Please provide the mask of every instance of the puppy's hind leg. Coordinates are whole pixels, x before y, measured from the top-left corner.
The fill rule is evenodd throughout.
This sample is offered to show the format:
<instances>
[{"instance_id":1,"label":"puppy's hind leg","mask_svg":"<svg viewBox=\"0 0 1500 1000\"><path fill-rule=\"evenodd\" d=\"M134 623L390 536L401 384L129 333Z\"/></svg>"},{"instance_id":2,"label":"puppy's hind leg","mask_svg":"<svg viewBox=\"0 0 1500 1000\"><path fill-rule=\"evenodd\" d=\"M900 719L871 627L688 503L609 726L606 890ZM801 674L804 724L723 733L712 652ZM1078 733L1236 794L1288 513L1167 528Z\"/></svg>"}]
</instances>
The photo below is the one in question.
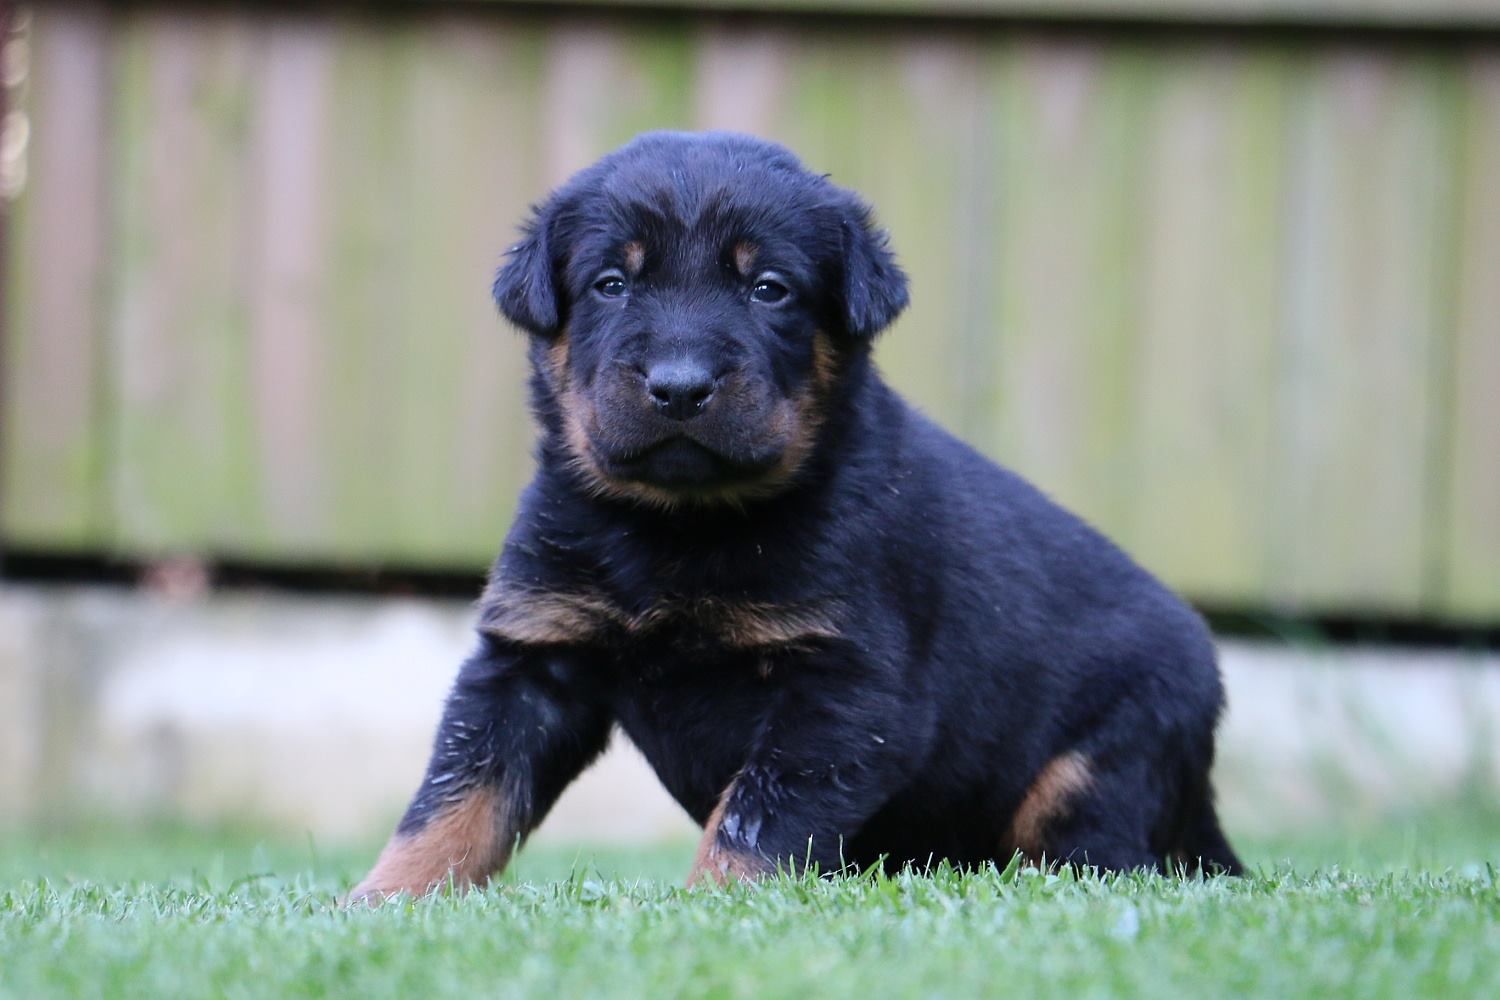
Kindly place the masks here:
<instances>
[{"instance_id":1,"label":"puppy's hind leg","mask_svg":"<svg viewBox=\"0 0 1500 1000\"><path fill-rule=\"evenodd\" d=\"M1153 811L1148 801L1152 791L1143 780L1145 767L1137 760L1118 766L1101 767L1097 759L1082 751L1070 751L1053 758L1035 778L1012 820L1010 842L1033 860L1099 868L1103 871L1163 870L1163 857L1152 849L1150 832Z\"/></svg>"}]
</instances>

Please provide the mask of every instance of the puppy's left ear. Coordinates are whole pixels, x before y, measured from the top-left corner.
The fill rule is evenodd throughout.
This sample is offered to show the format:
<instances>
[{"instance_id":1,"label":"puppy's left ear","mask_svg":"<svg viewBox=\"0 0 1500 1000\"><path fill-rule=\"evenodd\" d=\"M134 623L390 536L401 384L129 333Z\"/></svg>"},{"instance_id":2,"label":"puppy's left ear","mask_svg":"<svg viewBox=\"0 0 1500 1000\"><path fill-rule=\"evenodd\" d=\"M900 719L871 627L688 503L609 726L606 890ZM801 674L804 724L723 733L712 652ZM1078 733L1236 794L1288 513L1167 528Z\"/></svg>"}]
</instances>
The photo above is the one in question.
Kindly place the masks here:
<instances>
[{"instance_id":1,"label":"puppy's left ear","mask_svg":"<svg viewBox=\"0 0 1500 1000\"><path fill-rule=\"evenodd\" d=\"M501 313L515 325L529 333L547 337L553 336L561 326L562 299L557 286L550 231L555 211L550 203L535 209L531 218L523 228L523 239L507 251L507 258L498 271L492 287L492 294Z\"/></svg>"},{"instance_id":2,"label":"puppy's left ear","mask_svg":"<svg viewBox=\"0 0 1500 1000\"><path fill-rule=\"evenodd\" d=\"M908 304L907 279L889 247L888 233L875 228L869 208L851 195L841 221L843 249L843 300L846 328L851 337L871 339L896 319Z\"/></svg>"}]
</instances>

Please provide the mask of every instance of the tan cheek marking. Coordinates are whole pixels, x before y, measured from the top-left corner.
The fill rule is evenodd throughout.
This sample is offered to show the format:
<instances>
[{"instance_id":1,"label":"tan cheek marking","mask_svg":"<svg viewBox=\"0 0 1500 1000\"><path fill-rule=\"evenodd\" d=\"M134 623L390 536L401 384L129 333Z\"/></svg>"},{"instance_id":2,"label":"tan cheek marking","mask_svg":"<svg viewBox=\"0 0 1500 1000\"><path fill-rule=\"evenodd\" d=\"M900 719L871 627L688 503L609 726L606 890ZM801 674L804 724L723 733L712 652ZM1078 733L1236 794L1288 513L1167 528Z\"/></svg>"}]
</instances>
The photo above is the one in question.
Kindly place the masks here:
<instances>
[{"instance_id":1,"label":"tan cheek marking","mask_svg":"<svg viewBox=\"0 0 1500 1000\"><path fill-rule=\"evenodd\" d=\"M758 247L751 243L742 240L734 245L733 254L736 267L742 276L749 277L758 255Z\"/></svg>"},{"instance_id":2,"label":"tan cheek marking","mask_svg":"<svg viewBox=\"0 0 1500 1000\"><path fill-rule=\"evenodd\" d=\"M631 500L666 510L673 509L685 500L692 499L652 485L612 479L600 466L593 455L585 423L596 420L585 398L571 387L559 399L563 416L565 441L569 452L570 464L579 471L590 488L595 494Z\"/></svg>"},{"instance_id":3,"label":"tan cheek marking","mask_svg":"<svg viewBox=\"0 0 1500 1000\"><path fill-rule=\"evenodd\" d=\"M1039 859L1044 850L1044 840L1049 826L1057 819L1067 815L1077 798L1094 784L1088 760L1081 752L1072 751L1055 757L1043 768L1026 793L1012 820L1008 837L1011 850L1018 849L1034 860Z\"/></svg>"},{"instance_id":4,"label":"tan cheek marking","mask_svg":"<svg viewBox=\"0 0 1500 1000\"><path fill-rule=\"evenodd\" d=\"M705 825L704 832L686 882L690 888L707 880L721 886L735 880L749 881L768 873L770 869L764 860L758 856L723 848L718 842L718 835L728 799L733 787L726 789Z\"/></svg>"},{"instance_id":5,"label":"tan cheek marking","mask_svg":"<svg viewBox=\"0 0 1500 1000\"><path fill-rule=\"evenodd\" d=\"M810 372L807 384L798 394L778 407L771 424L772 433L785 436L786 441L780 460L768 476L768 482L783 483L793 477L813 451L825 417L824 408L825 398L837 375L837 357L831 338L821 330L814 337Z\"/></svg>"},{"instance_id":6,"label":"tan cheek marking","mask_svg":"<svg viewBox=\"0 0 1500 1000\"><path fill-rule=\"evenodd\" d=\"M445 886L450 879L460 889L484 883L509 860L514 830L498 790L487 788L478 790L431 819L422 829L407 835L397 834L386 844L369 875L350 893L349 902L377 902L382 898L402 892L419 897Z\"/></svg>"},{"instance_id":7,"label":"tan cheek marking","mask_svg":"<svg viewBox=\"0 0 1500 1000\"><path fill-rule=\"evenodd\" d=\"M837 376L837 356L832 340L825 332L819 330L814 334L811 370L811 382L816 392L820 395L826 393L832 386Z\"/></svg>"},{"instance_id":8,"label":"tan cheek marking","mask_svg":"<svg viewBox=\"0 0 1500 1000\"><path fill-rule=\"evenodd\" d=\"M785 439L780 460L761 479L741 485L701 492L668 490L648 484L614 479L608 475L593 456L586 427L597 420L587 400L577 390L566 384L566 344L554 345L563 366L558 397L563 416L565 438L571 462L594 493L632 501L663 510L671 510L686 505L736 505L780 492L813 451L824 419L824 400L837 375L837 355L830 337L820 330L814 338L811 374L801 393L778 404L768 422L765 440Z\"/></svg>"},{"instance_id":9,"label":"tan cheek marking","mask_svg":"<svg viewBox=\"0 0 1500 1000\"><path fill-rule=\"evenodd\" d=\"M633 277L639 274L643 268L645 259L645 246L639 241L632 241L625 244L623 248L623 253L626 271L629 276Z\"/></svg>"},{"instance_id":10,"label":"tan cheek marking","mask_svg":"<svg viewBox=\"0 0 1500 1000\"><path fill-rule=\"evenodd\" d=\"M570 356L569 330L565 327L546 351L546 361L547 375L555 391L565 392L569 382L568 367Z\"/></svg>"}]
</instances>

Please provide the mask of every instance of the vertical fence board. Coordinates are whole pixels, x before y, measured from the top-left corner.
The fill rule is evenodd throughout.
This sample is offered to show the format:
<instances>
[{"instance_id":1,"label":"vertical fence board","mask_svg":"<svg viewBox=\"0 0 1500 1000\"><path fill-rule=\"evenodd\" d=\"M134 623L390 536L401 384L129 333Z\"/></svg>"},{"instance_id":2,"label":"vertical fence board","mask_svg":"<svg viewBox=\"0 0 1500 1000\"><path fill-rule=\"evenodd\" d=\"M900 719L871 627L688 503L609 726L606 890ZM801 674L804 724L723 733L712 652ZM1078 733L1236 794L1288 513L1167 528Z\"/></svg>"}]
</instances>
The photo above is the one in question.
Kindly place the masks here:
<instances>
[{"instance_id":1,"label":"vertical fence board","mask_svg":"<svg viewBox=\"0 0 1500 1000\"><path fill-rule=\"evenodd\" d=\"M1280 599L1301 607L1415 612L1423 602L1424 520L1429 514L1429 402L1437 373L1438 340L1446 335L1439 258L1452 233L1448 212L1456 150L1444 111L1440 73L1423 58L1355 50L1317 61L1305 82L1289 204L1287 275L1289 309L1279 371L1276 531L1270 538Z\"/></svg>"},{"instance_id":2,"label":"vertical fence board","mask_svg":"<svg viewBox=\"0 0 1500 1000\"><path fill-rule=\"evenodd\" d=\"M4 356L0 361L0 404L0 532L10 543L71 549L99 545L104 529L98 484L102 432L96 387L102 365L100 342L104 288L109 276L104 254L106 215L104 184L109 162L104 145L109 42L107 16L97 5L46 6L34 11L29 41L28 103L19 109L29 121L26 187L10 208Z\"/></svg>"},{"instance_id":3,"label":"vertical fence board","mask_svg":"<svg viewBox=\"0 0 1500 1000\"><path fill-rule=\"evenodd\" d=\"M137 552L215 549L226 531L238 531L255 524L258 466L251 444L248 331L247 222L250 211L248 164L254 55L260 35L249 18L220 12L154 12L126 14L115 104L115 227L112 244L117 276L110 328L113 502L118 546Z\"/></svg>"},{"instance_id":4,"label":"vertical fence board","mask_svg":"<svg viewBox=\"0 0 1500 1000\"><path fill-rule=\"evenodd\" d=\"M494 270L530 200L539 196L546 184L529 154L541 132L538 83L542 65L541 37L523 24L468 25L451 15L423 30L412 56L425 71L411 75L406 133L411 158L397 188L408 207L400 237L402 281L407 289L399 315L404 367L391 399L397 475L387 485L395 493L397 524L391 555L405 561L445 565L473 564L477 555L499 549L515 499L530 469L529 448L532 435L525 400L524 337L508 328L497 315L489 294Z\"/></svg>"},{"instance_id":5,"label":"vertical fence board","mask_svg":"<svg viewBox=\"0 0 1500 1000\"><path fill-rule=\"evenodd\" d=\"M1261 600L1271 593L1264 542L1273 529L1269 516L1273 333L1280 321L1279 232L1283 141L1287 120L1286 59L1272 51L1209 47L1161 60L1162 78L1151 126L1151 161L1145 172L1144 310L1136 367L1135 453L1140 459L1129 480L1137 492L1128 539L1151 567L1204 600Z\"/></svg>"},{"instance_id":6,"label":"vertical fence board","mask_svg":"<svg viewBox=\"0 0 1500 1000\"><path fill-rule=\"evenodd\" d=\"M1465 184L1462 203L1457 333L1454 347L1451 476L1446 515L1445 611L1462 618L1493 621L1500 619L1500 54L1488 52L1470 58L1466 70L1468 108L1465 120Z\"/></svg>"},{"instance_id":7,"label":"vertical fence board","mask_svg":"<svg viewBox=\"0 0 1500 1000\"><path fill-rule=\"evenodd\" d=\"M991 327L999 343L992 451L1105 530L1120 536L1130 524L1131 480L1135 463L1130 432L1132 381L1128 376L1137 342L1141 303L1141 189L1147 116L1154 73L1150 51L1132 43L1115 45L1093 37L1026 36L993 52L990 82L998 105L992 128L998 153L998 210L990 224L1000 236L990 273L997 303Z\"/></svg>"},{"instance_id":8,"label":"vertical fence board","mask_svg":"<svg viewBox=\"0 0 1500 1000\"><path fill-rule=\"evenodd\" d=\"M410 205L401 183L411 153L399 124L409 115L407 65L401 58L410 41L404 25L353 20L337 22L327 85L334 113L327 126L325 158L319 169L328 253L319 312L321 335L330 366L316 424L327 482L321 503L333 519L321 543L334 555L381 562L398 531L395 489L400 472L396 458L393 396L408 375L400 353L404 284L401 254L405 223L420 207Z\"/></svg>"},{"instance_id":9,"label":"vertical fence board","mask_svg":"<svg viewBox=\"0 0 1500 1000\"><path fill-rule=\"evenodd\" d=\"M320 415L329 485L322 502L334 526L326 537L333 553L352 559L435 565L473 565L498 545L527 462L521 344L495 317L487 294L492 271L529 194L541 185L525 164L534 133L526 110L535 94L536 38L495 26L457 37L451 20L424 29L378 30L360 23L341 24L331 86L339 115L332 125L322 182L330 193L325 219L333 261L323 303L323 335L336 372Z\"/></svg>"},{"instance_id":10,"label":"vertical fence board","mask_svg":"<svg viewBox=\"0 0 1500 1000\"><path fill-rule=\"evenodd\" d=\"M324 267L330 253L323 201L327 193L318 176L326 154L326 136L335 111L330 101L331 31L324 21L285 19L268 24L264 43L256 54L251 118L248 193L254 205L246 220L249 363L244 373L251 399L252 440L258 476L254 486L258 517L222 526L213 543L218 551L252 555L263 552L286 558L319 550L338 522L326 501L328 464L319 411L321 396L339 370L328 350L320 312L324 299Z\"/></svg>"}]
</instances>

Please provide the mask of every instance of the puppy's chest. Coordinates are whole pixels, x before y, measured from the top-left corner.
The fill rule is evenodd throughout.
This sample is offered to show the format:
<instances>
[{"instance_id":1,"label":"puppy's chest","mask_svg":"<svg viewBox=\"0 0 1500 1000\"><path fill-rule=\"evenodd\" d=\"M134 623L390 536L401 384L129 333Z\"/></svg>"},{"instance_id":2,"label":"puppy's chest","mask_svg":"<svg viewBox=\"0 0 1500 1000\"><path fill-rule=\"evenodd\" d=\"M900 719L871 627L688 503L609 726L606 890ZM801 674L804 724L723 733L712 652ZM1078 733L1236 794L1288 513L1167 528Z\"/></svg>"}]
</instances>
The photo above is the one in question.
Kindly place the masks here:
<instances>
[{"instance_id":1,"label":"puppy's chest","mask_svg":"<svg viewBox=\"0 0 1500 1000\"><path fill-rule=\"evenodd\" d=\"M595 647L617 653L644 656L666 668L674 658L713 655L738 660L770 662L782 654L795 653L840 638L839 605L831 599L774 599L701 594L649 593L629 602L598 587L581 586L545 588L495 581L482 597L480 628L490 634L524 644Z\"/></svg>"}]
</instances>

